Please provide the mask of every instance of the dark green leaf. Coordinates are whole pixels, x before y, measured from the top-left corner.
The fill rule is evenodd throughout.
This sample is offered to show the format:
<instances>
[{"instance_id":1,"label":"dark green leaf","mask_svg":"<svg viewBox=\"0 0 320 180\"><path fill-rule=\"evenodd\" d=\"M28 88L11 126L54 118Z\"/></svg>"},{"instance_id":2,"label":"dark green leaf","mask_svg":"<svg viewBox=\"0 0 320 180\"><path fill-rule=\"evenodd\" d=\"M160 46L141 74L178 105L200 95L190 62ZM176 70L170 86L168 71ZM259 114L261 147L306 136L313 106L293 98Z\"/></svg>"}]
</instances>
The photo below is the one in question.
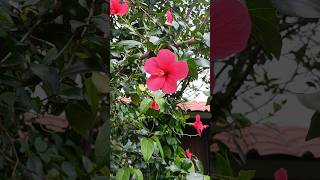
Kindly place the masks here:
<instances>
[{"instance_id":1,"label":"dark green leaf","mask_svg":"<svg viewBox=\"0 0 320 180\"><path fill-rule=\"evenodd\" d=\"M34 144L36 149L38 153L41 153L46 151L48 146L47 143L44 142L41 137L37 137L35 140Z\"/></svg>"},{"instance_id":2,"label":"dark green leaf","mask_svg":"<svg viewBox=\"0 0 320 180\"><path fill-rule=\"evenodd\" d=\"M58 92L60 84L59 81L59 70L53 67L46 66L46 65L32 63L31 62L30 67L33 73L41 79L52 91L55 95Z\"/></svg>"},{"instance_id":3,"label":"dark green leaf","mask_svg":"<svg viewBox=\"0 0 320 180\"><path fill-rule=\"evenodd\" d=\"M247 5L251 16L252 24L253 36L257 41L264 49L267 52L274 55L278 60L281 54L282 44L282 40L280 35L279 20L276 10L273 6L271 0L261 0L257 1L253 0L247 0Z\"/></svg>"},{"instance_id":4,"label":"dark green leaf","mask_svg":"<svg viewBox=\"0 0 320 180\"><path fill-rule=\"evenodd\" d=\"M320 112L315 112L313 116L312 117L308 132L308 133L306 137L306 141L312 140L312 139L320 137Z\"/></svg>"},{"instance_id":5,"label":"dark green leaf","mask_svg":"<svg viewBox=\"0 0 320 180\"><path fill-rule=\"evenodd\" d=\"M74 128L78 133L83 134L87 133L86 132L92 128L95 122L96 117L96 113L93 113L88 110L90 108L89 107L84 105L84 103L78 103L76 104L68 104L66 108L66 115L67 119L73 129Z\"/></svg>"},{"instance_id":6,"label":"dark green leaf","mask_svg":"<svg viewBox=\"0 0 320 180\"><path fill-rule=\"evenodd\" d=\"M69 67L63 71L62 72L62 76L63 78L74 75L78 74L91 72L95 71L99 72L103 72L105 71L102 65L97 62L96 61L92 59L87 59L89 60L80 60L76 62Z\"/></svg>"},{"instance_id":7,"label":"dark green leaf","mask_svg":"<svg viewBox=\"0 0 320 180\"><path fill-rule=\"evenodd\" d=\"M94 149L95 157L96 161L98 166L102 166L109 162L109 145L108 145L110 141L110 128L107 122L105 122L102 127L99 128L99 131L96 139L95 146L95 151Z\"/></svg>"},{"instance_id":8,"label":"dark green leaf","mask_svg":"<svg viewBox=\"0 0 320 180\"><path fill-rule=\"evenodd\" d=\"M82 162L85 169L87 173L90 173L93 169L93 165L90 159L85 156L82 156Z\"/></svg>"},{"instance_id":9,"label":"dark green leaf","mask_svg":"<svg viewBox=\"0 0 320 180\"><path fill-rule=\"evenodd\" d=\"M252 180L250 179L254 178L255 174L255 170L241 170L239 173L238 178L237 176L237 180Z\"/></svg>"},{"instance_id":10,"label":"dark green leaf","mask_svg":"<svg viewBox=\"0 0 320 180\"><path fill-rule=\"evenodd\" d=\"M273 0L273 2L276 8L283 14L296 17L311 18L320 18L320 10L319 12L320 6L320 1L318 0Z\"/></svg>"},{"instance_id":11,"label":"dark green leaf","mask_svg":"<svg viewBox=\"0 0 320 180\"><path fill-rule=\"evenodd\" d=\"M92 77L92 81L98 91L102 93L108 93L109 91L109 77L105 74L103 73L93 72Z\"/></svg>"},{"instance_id":12,"label":"dark green leaf","mask_svg":"<svg viewBox=\"0 0 320 180\"><path fill-rule=\"evenodd\" d=\"M233 171L231 167L230 162L221 155L220 154L216 154L214 157L215 170L217 174L219 174L225 176L233 176Z\"/></svg>"},{"instance_id":13,"label":"dark green leaf","mask_svg":"<svg viewBox=\"0 0 320 180\"><path fill-rule=\"evenodd\" d=\"M91 79L86 79L84 83L86 90L86 95L87 101L91 106L91 108L92 112L96 112L98 111L99 103L99 99L98 92L93 83Z\"/></svg>"}]
</instances>

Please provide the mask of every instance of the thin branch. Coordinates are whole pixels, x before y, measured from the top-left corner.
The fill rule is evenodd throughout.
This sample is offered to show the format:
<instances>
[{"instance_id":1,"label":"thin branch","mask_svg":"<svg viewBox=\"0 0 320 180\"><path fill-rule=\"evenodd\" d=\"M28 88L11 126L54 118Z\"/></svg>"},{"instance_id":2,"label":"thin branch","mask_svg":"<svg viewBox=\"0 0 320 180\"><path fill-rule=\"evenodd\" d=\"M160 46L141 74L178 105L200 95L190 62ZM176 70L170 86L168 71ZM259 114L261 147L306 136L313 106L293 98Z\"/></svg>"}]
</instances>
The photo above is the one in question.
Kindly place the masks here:
<instances>
[{"instance_id":1,"label":"thin branch","mask_svg":"<svg viewBox=\"0 0 320 180\"><path fill-rule=\"evenodd\" d=\"M20 40L19 42L22 43L27 39L39 24L40 24L41 20L38 20L29 30ZM4 62L10 57L11 57L12 53L13 52L9 52L0 62L0 64Z\"/></svg>"}]
</instances>

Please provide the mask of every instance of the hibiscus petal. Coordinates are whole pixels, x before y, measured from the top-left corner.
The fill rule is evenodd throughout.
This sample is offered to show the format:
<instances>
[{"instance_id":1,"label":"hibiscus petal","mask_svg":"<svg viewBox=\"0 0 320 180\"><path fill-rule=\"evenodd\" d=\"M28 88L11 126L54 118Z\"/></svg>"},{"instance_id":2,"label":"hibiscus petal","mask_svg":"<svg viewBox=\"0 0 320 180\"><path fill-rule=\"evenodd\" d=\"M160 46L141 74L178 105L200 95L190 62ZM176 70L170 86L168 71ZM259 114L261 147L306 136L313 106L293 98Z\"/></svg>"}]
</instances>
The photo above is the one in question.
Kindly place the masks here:
<instances>
[{"instance_id":1,"label":"hibiscus petal","mask_svg":"<svg viewBox=\"0 0 320 180\"><path fill-rule=\"evenodd\" d=\"M288 180L288 177L286 169L282 168L278 169L274 174L274 176L275 180Z\"/></svg>"},{"instance_id":2,"label":"hibiscus petal","mask_svg":"<svg viewBox=\"0 0 320 180\"><path fill-rule=\"evenodd\" d=\"M162 88L163 87L166 80L165 77L154 76L150 76L147 80L146 82L147 84L147 88L152 91L156 91Z\"/></svg>"},{"instance_id":3,"label":"hibiscus petal","mask_svg":"<svg viewBox=\"0 0 320 180\"><path fill-rule=\"evenodd\" d=\"M162 91L166 94L171 94L176 92L177 88L177 81L175 79L168 77L167 77L164 84L163 83Z\"/></svg>"},{"instance_id":4,"label":"hibiscus petal","mask_svg":"<svg viewBox=\"0 0 320 180\"><path fill-rule=\"evenodd\" d=\"M188 65L187 63L183 61L178 61L180 62L175 62L174 65L172 65L169 69L169 76L175 79L176 80L180 80L185 78L186 77L187 77L189 70Z\"/></svg>"},{"instance_id":5,"label":"hibiscus petal","mask_svg":"<svg viewBox=\"0 0 320 180\"><path fill-rule=\"evenodd\" d=\"M211 25L213 30L211 36L212 41L210 45L213 49L213 57L216 59L222 59L233 54L242 51L246 47L248 39L250 35L251 31L251 22L249 14L247 8L238 0L215 0L211 10L212 14L212 21Z\"/></svg>"},{"instance_id":6,"label":"hibiscus petal","mask_svg":"<svg viewBox=\"0 0 320 180\"><path fill-rule=\"evenodd\" d=\"M144 70L148 73L152 75L156 75L161 69L159 67L157 63L157 58L153 57L148 59L147 60L144 65Z\"/></svg>"},{"instance_id":7,"label":"hibiscus petal","mask_svg":"<svg viewBox=\"0 0 320 180\"><path fill-rule=\"evenodd\" d=\"M176 61L176 55L174 53L167 49L162 49L158 52L157 57L157 62L160 68L164 70L166 70L172 66Z\"/></svg>"},{"instance_id":8,"label":"hibiscus petal","mask_svg":"<svg viewBox=\"0 0 320 180\"><path fill-rule=\"evenodd\" d=\"M128 13L129 9L128 3L122 3L120 6L118 14L120 15L124 15Z\"/></svg>"},{"instance_id":9,"label":"hibiscus petal","mask_svg":"<svg viewBox=\"0 0 320 180\"><path fill-rule=\"evenodd\" d=\"M166 13L167 22L168 24L172 24L173 20L173 16L171 10L168 10Z\"/></svg>"}]
</instances>

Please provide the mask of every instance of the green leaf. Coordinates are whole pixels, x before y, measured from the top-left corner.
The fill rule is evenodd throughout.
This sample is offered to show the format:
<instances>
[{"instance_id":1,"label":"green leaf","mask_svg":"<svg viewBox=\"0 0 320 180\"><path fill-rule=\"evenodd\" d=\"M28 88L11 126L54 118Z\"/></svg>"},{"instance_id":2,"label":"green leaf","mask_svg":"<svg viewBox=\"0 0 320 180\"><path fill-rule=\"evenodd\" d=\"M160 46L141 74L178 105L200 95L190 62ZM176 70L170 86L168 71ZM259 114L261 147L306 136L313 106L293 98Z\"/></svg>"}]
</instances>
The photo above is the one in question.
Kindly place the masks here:
<instances>
[{"instance_id":1,"label":"green leaf","mask_svg":"<svg viewBox=\"0 0 320 180\"><path fill-rule=\"evenodd\" d=\"M253 36L262 47L267 52L274 55L278 60L281 54L282 44L282 40L280 34L279 22L280 22L279 18L278 18L276 9L273 6L272 2L269 0L261 0L257 1L253 0L247 0L247 5L251 16L252 24L252 30Z\"/></svg>"},{"instance_id":2,"label":"green leaf","mask_svg":"<svg viewBox=\"0 0 320 180\"><path fill-rule=\"evenodd\" d=\"M224 176L233 176L233 171L231 167L230 162L221 155L219 154L215 154L214 158L215 170L216 173Z\"/></svg>"},{"instance_id":3,"label":"green leaf","mask_svg":"<svg viewBox=\"0 0 320 180\"><path fill-rule=\"evenodd\" d=\"M194 59L188 59L187 61L189 68L189 75L195 79L199 78L198 77L198 68L196 63Z\"/></svg>"},{"instance_id":4,"label":"green leaf","mask_svg":"<svg viewBox=\"0 0 320 180\"><path fill-rule=\"evenodd\" d=\"M87 60L79 60L77 61L73 64L67 68L63 70L61 74L62 74L62 79L69 76L73 76L73 75L85 73L97 71L95 72L103 72L105 71L103 66L94 60L93 59L89 59Z\"/></svg>"},{"instance_id":5,"label":"green leaf","mask_svg":"<svg viewBox=\"0 0 320 180\"><path fill-rule=\"evenodd\" d=\"M130 176L130 169L118 169L116 176L116 180L129 180Z\"/></svg>"},{"instance_id":6,"label":"green leaf","mask_svg":"<svg viewBox=\"0 0 320 180\"><path fill-rule=\"evenodd\" d=\"M131 48L141 46L142 44L143 43L133 40L124 40L117 43L119 46L126 46L127 48Z\"/></svg>"},{"instance_id":7,"label":"green leaf","mask_svg":"<svg viewBox=\"0 0 320 180\"><path fill-rule=\"evenodd\" d=\"M92 77L92 81L98 91L105 94L109 92L109 76L108 78L107 74L97 72L93 72Z\"/></svg>"},{"instance_id":8,"label":"green leaf","mask_svg":"<svg viewBox=\"0 0 320 180\"><path fill-rule=\"evenodd\" d=\"M153 136L152 138L156 144L160 152L161 157L164 159L165 158L164 155L163 149L158 137L157 136Z\"/></svg>"},{"instance_id":9,"label":"green leaf","mask_svg":"<svg viewBox=\"0 0 320 180\"><path fill-rule=\"evenodd\" d=\"M95 144L95 148L94 152L96 161L98 166L102 166L109 162L109 145L108 145L110 141L110 128L108 122L105 122L102 127L99 128L99 131L96 140Z\"/></svg>"},{"instance_id":10,"label":"green leaf","mask_svg":"<svg viewBox=\"0 0 320 180\"><path fill-rule=\"evenodd\" d=\"M94 16L92 19L92 21L96 28L100 30L102 32L104 32L105 36L108 35L110 29L109 26L108 18L106 14L101 14L97 16Z\"/></svg>"},{"instance_id":11,"label":"green leaf","mask_svg":"<svg viewBox=\"0 0 320 180\"><path fill-rule=\"evenodd\" d=\"M56 48L51 48L47 53L44 59L42 60L47 64L51 64L52 63L52 59L53 61L58 53Z\"/></svg>"},{"instance_id":12,"label":"green leaf","mask_svg":"<svg viewBox=\"0 0 320 180\"><path fill-rule=\"evenodd\" d=\"M143 100L140 105L140 112L144 113L147 112L147 111L149 108L152 101L150 98L147 98L143 99Z\"/></svg>"},{"instance_id":13,"label":"green leaf","mask_svg":"<svg viewBox=\"0 0 320 180\"><path fill-rule=\"evenodd\" d=\"M79 4L83 7L88 10L89 8L88 9L88 5L86 1L87 0L78 0Z\"/></svg>"},{"instance_id":14,"label":"green leaf","mask_svg":"<svg viewBox=\"0 0 320 180\"><path fill-rule=\"evenodd\" d=\"M83 103L78 103L76 104L68 104L66 108L66 117L72 128L73 128L79 133L83 135L89 130L92 128L95 122L96 117L96 113L93 113L87 110L90 109Z\"/></svg>"},{"instance_id":15,"label":"green leaf","mask_svg":"<svg viewBox=\"0 0 320 180\"><path fill-rule=\"evenodd\" d=\"M66 162L66 161L62 163L61 167L64 173L67 174L68 178L69 179L76 180L77 178L77 173L74 166L69 162Z\"/></svg>"},{"instance_id":16,"label":"green leaf","mask_svg":"<svg viewBox=\"0 0 320 180\"><path fill-rule=\"evenodd\" d=\"M189 171L190 167L191 169L193 165L191 160L185 158L185 159L182 160L181 164L181 168L185 170L185 171Z\"/></svg>"},{"instance_id":17,"label":"green leaf","mask_svg":"<svg viewBox=\"0 0 320 180\"><path fill-rule=\"evenodd\" d=\"M306 137L306 141L312 140L312 139L320 137L320 112L315 112L313 116L312 117L308 132L308 133Z\"/></svg>"},{"instance_id":18,"label":"green leaf","mask_svg":"<svg viewBox=\"0 0 320 180\"><path fill-rule=\"evenodd\" d=\"M201 161L197 159L193 160L195 161L195 166L196 164L197 169L200 173L204 173L204 169L203 165Z\"/></svg>"},{"instance_id":19,"label":"green leaf","mask_svg":"<svg viewBox=\"0 0 320 180\"><path fill-rule=\"evenodd\" d=\"M144 138L146 137L142 138L141 143L141 152L145 161L148 162L151 157L154 151L155 145L153 140L148 138Z\"/></svg>"},{"instance_id":20,"label":"green leaf","mask_svg":"<svg viewBox=\"0 0 320 180\"><path fill-rule=\"evenodd\" d=\"M237 176L237 180L252 180L250 179L254 178L255 174L255 170L241 170L239 173L238 178Z\"/></svg>"},{"instance_id":21,"label":"green leaf","mask_svg":"<svg viewBox=\"0 0 320 180\"><path fill-rule=\"evenodd\" d=\"M35 140L34 144L36 149L38 153L41 153L46 151L48 146L47 143L44 142L41 137L37 137Z\"/></svg>"},{"instance_id":22,"label":"green leaf","mask_svg":"<svg viewBox=\"0 0 320 180\"><path fill-rule=\"evenodd\" d=\"M320 6L320 1L318 0L294 0L296 1L290 0L273 0L273 2L276 8L283 14L295 17L310 18L320 18L320 10L319 12Z\"/></svg>"},{"instance_id":23,"label":"green leaf","mask_svg":"<svg viewBox=\"0 0 320 180\"><path fill-rule=\"evenodd\" d=\"M134 173L133 171L134 174L137 178L137 180L143 180L143 178L144 180L143 175L140 169L134 169Z\"/></svg>"},{"instance_id":24,"label":"green leaf","mask_svg":"<svg viewBox=\"0 0 320 180\"><path fill-rule=\"evenodd\" d=\"M250 125L251 123L250 119L249 119L244 115L240 113L235 113L231 114L232 119L236 122L242 127L244 127Z\"/></svg>"},{"instance_id":25,"label":"green leaf","mask_svg":"<svg viewBox=\"0 0 320 180\"><path fill-rule=\"evenodd\" d=\"M98 110L99 103L99 99L98 92L93 83L91 79L86 79L84 83L86 90L87 100L90 105L91 105L92 111L93 112L97 112Z\"/></svg>"},{"instance_id":26,"label":"green leaf","mask_svg":"<svg viewBox=\"0 0 320 180\"><path fill-rule=\"evenodd\" d=\"M298 94L297 97L300 102L305 106L310 109L315 110L320 112L320 92L316 92L318 93L306 94Z\"/></svg>"},{"instance_id":27,"label":"green leaf","mask_svg":"<svg viewBox=\"0 0 320 180\"><path fill-rule=\"evenodd\" d=\"M82 161L84 168L88 174L89 173L93 170L93 165L90 159L85 156L82 156Z\"/></svg>"},{"instance_id":28,"label":"green leaf","mask_svg":"<svg viewBox=\"0 0 320 180\"><path fill-rule=\"evenodd\" d=\"M77 31L75 30L78 29L78 28L86 25L86 23L80 21L74 20L70 20L69 22L71 26L71 31L73 32Z\"/></svg>"},{"instance_id":29,"label":"green leaf","mask_svg":"<svg viewBox=\"0 0 320 180\"><path fill-rule=\"evenodd\" d=\"M59 81L59 70L55 68L40 64L31 63L30 66L31 69L33 73L34 74L40 78L44 83L46 85L51 89L52 93L56 94L58 92L60 84Z\"/></svg>"},{"instance_id":30,"label":"green leaf","mask_svg":"<svg viewBox=\"0 0 320 180\"><path fill-rule=\"evenodd\" d=\"M167 103L165 99L161 97L156 97L155 99L156 103L160 106L160 112L164 112L167 106L166 105Z\"/></svg>"},{"instance_id":31,"label":"green leaf","mask_svg":"<svg viewBox=\"0 0 320 180\"><path fill-rule=\"evenodd\" d=\"M43 176L44 175L43 166L42 162L41 161L38 157L33 154L28 158L28 159L26 163L27 168L35 172L36 173L38 174L36 175L37 174L32 174L33 179L36 180L40 180L43 179L38 176L37 175Z\"/></svg>"}]
</instances>

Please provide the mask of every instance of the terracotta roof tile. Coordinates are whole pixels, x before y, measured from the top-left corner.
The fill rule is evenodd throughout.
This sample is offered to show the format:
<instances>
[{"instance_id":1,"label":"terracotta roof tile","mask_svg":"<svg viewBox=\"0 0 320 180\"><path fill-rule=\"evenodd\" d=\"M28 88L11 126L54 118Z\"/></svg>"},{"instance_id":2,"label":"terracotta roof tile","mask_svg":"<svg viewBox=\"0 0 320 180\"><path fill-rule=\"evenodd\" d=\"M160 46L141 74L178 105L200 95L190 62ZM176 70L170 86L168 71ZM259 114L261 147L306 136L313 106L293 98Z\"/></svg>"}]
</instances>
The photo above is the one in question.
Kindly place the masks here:
<instances>
[{"instance_id":1,"label":"terracotta roof tile","mask_svg":"<svg viewBox=\"0 0 320 180\"><path fill-rule=\"evenodd\" d=\"M283 126L279 126L269 123L264 124L254 125L250 127L242 129L242 138L240 135L239 131L228 132L224 132L216 135L213 138L222 142L229 147L231 152L239 153L236 144L234 140L238 143L244 153L254 150L260 155L268 155L277 154L290 155L298 157L301 157L308 152L312 153L315 158L320 158L320 139L315 139L308 141L304 141L308 131L308 128L296 127ZM217 151L217 147L212 146L211 149L213 151ZM238 137L232 138L232 134L238 135Z\"/></svg>"},{"instance_id":2,"label":"terracotta roof tile","mask_svg":"<svg viewBox=\"0 0 320 180\"><path fill-rule=\"evenodd\" d=\"M210 111L210 105L206 105L206 102L200 101L187 101L189 102L185 102L177 104L177 106L186 111Z\"/></svg>"}]
</instances>

